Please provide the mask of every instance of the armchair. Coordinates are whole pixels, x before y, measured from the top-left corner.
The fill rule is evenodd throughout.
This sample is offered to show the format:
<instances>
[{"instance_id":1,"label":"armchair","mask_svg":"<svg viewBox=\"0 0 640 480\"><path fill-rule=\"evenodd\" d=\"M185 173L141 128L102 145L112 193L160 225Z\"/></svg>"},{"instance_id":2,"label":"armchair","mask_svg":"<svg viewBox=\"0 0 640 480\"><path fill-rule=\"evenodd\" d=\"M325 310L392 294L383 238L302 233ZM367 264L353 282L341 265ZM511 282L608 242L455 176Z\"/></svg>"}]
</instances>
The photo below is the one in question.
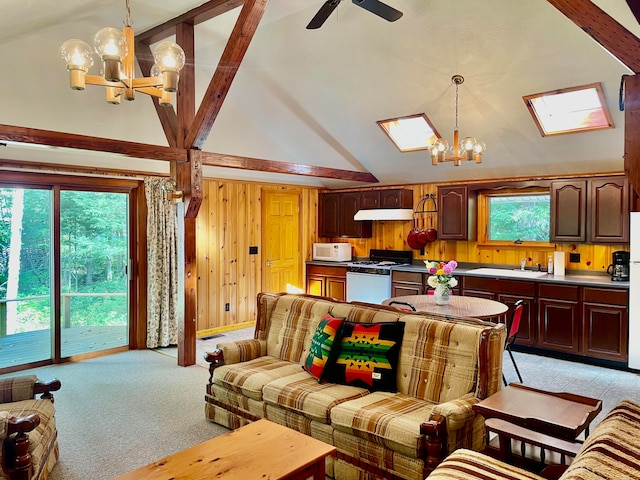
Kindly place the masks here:
<instances>
[{"instance_id":1,"label":"armchair","mask_svg":"<svg viewBox=\"0 0 640 480\"><path fill-rule=\"evenodd\" d=\"M40 382L35 375L22 376L0 379L0 439L2 443L2 451L0 455L0 479L15 480L45 480L57 462L59 454L52 392L61 389L61 383L58 379L47 382Z\"/></svg>"}]
</instances>

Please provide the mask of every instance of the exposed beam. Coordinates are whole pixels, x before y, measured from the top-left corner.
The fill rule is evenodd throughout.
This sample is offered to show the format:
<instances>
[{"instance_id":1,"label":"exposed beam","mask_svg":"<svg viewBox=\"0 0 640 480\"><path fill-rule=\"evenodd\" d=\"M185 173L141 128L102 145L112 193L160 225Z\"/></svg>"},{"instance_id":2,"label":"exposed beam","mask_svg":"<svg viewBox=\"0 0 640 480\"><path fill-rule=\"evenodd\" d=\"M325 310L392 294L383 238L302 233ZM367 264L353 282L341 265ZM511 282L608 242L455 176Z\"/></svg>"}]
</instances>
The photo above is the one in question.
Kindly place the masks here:
<instances>
[{"instance_id":1,"label":"exposed beam","mask_svg":"<svg viewBox=\"0 0 640 480\"><path fill-rule=\"evenodd\" d=\"M625 91L624 104L625 126L624 167L625 173L631 184L636 192L640 193L640 136L636 133L640 131L640 76L634 75L625 77L624 93Z\"/></svg>"},{"instance_id":2,"label":"exposed beam","mask_svg":"<svg viewBox=\"0 0 640 480\"><path fill-rule=\"evenodd\" d=\"M175 28L180 24L185 23L195 25L211 19L227 12L242 5L245 0L211 0L195 8L158 26L137 35L137 37L142 43L151 44L163 40L175 33Z\"/></svg>"},{"instance_id":3,"label":"exposed beam","mask_svg":"<svg viewBox=\"0 0 640 480\"><path fill-rule=\"evenodd\" d=\"M124 155L130 157L182 162L187 161L187 151L182 149L97 137L15 126L0 124L0 140L59 147L63 147L83 150L105 152Z\"/></svg>"},{"instance_id":4,"label":"exposed beam","mask_svg":"<svg viewBox=\"0 0 640 480\"><path fill-rule=\"evenodd\" d=\"M206 91L193 123L185 139L185 146L192 148L201 149L207 138L229 90L244 56L253 37L268 3L268 0L245 0L242 9L223 52L217 67Z\"/></svg>"},{"instance_id":5,"label":"exposed beam","mask_svg":"<svg viewBox=\"0 0 640 480\"><path fill-rule=\"evenodd\" d=\"M589 0L546 0L567 17L632 71L636 73L640 72L640 41L637 37Z\"/></svg>"},{"instance_id":6,"label":"exposed beam","mask_svg":"<svg viewBox=\"0 0 640 480\"><path fill-rule=\"evenodd\" d=\"M369 172L361 172L323 167L297 164L246 157L235 156L204 152L202 152L202 164L210 166L277 173L337 179L371 183L377 183L378 179Z\"/></svg>"},{"instance_id":7,"label":"exposed beam","mask_svg":"<svg viewBox=\"0 0 640 480\"><path fill-rule=\"evenodd\" d=\"M189 150L185 149L147 144L45 130L0 124L0 141L4 141L60 147L125 155L130 157L166 161L188 162L189 158ZM306 165L221 154L201 152L203 165L306 176L374 183L379 182L373 175L367 172L361 172ZM137 175L142 172L131 170ZM47 163L53 167L56 163Z\"/></svg>"},{"instance_id":8,"label":"exposed beam","mask_svg":"<svg viewBox=\"0 0 640 480\"><path fill-rule=\"evenodd\" d=\"M178 147L178 124L176 112L172 106L168 107L159 105L159 98L148 95L152 100L169 146L174 147ZM154 61L152 51L148 44L139 41L137 36L135 42L135 55L144 77L149 77ZM184 69L188 68L186 64Z\"/></svg>"},{"instance_id":9,"label":"exposed beam","mask_svg":"<svg viewBox=\"0 0 640 480\"><path fill-rule=\"evenodd\" d=\"M186 62L184 67L180 75L180 83L183 87L178 89L177 96L177 112L178 117L177 134L177 138L178 146L182 148L188 148L185 139L189 129L194 120L196 107L195 92L195 42L194 27L192 24L182 23L176 27L176 41L184 49Z\"/></svg>"}]
</instances>

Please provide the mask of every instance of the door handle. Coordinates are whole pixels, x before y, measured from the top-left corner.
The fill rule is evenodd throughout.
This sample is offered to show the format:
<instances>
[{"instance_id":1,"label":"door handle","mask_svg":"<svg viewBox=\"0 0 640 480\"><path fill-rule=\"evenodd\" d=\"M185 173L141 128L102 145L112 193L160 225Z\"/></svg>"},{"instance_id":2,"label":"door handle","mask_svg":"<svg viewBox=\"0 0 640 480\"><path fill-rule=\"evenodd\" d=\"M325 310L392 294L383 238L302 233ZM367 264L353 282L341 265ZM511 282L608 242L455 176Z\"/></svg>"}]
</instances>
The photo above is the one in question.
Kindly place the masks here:
<instances>
[{"instance_id":1,"label":"door handle","mask_svg":"<svg viewBox=\"0 0 640 480\"><path fill-rule=\"evenodd\" d=\"M272 264L273 263L269 260L266 261L266 266L271 266Z\"/></svg>"}]
</instances>

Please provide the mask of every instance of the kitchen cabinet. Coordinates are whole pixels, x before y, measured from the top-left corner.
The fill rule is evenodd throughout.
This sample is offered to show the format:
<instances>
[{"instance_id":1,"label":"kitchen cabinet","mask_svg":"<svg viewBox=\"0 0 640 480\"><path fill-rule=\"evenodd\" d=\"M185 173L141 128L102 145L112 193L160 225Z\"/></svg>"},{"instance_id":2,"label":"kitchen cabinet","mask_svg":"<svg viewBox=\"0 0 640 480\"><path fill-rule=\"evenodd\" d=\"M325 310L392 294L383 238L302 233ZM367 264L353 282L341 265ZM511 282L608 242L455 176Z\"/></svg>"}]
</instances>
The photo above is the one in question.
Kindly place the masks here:
<instances>
[{"instance_id":1,"label":"kitchen cabinet","mask_svg":"<svg viewBox=\"0 0 640 480\"><path fill-rule=\"evenodd\" d=\"M535 319L536 307L536 286L535 282L518 281L496 278L463 276L462 281L462 294L499 301L509 306L509 310L502 322L510 321L513 311L513 305L518 299L523 299L523 310L518 334L515 345L534 346L536 337L536 323Z\"/></svg>"},{"instance_id":2,"label":"kitchen cabinet","mask_svg":"<svg viewBox=\"0 0 640 480\"><path fill-rule=\"evenodd\" d=\"M362 192L328 192L320 195L319 216L319 236L325 238L349 237L350 238L370 238L372 234L372 221L355 221L353 218L356 212L361 209Z\"/></svg>"},{"instance_id":3,"label":"kitchen cabinet","mask_svg":"<svg viewBox=\"0 0 640 480\"><path fill-rule=\"evenodd\" d=\"M589 204L590 210L589 223L589 241L593 243L627 243L629 238L630 186L627 178L622 176L598 178L589 180Z\"/></svg>"},{"instance_id":4,"label":"kitchen cabinet","mask_svg":"<svg viewBox=\"0 0 640 480\"><path fill-rule=\"evenodd\" d=\"M607 289L588 287L584 287L583 291L582 306L583 310L582 319L582 353L586 356L625 363L628 359L628 291L621 289Z\"/></svg>"},{"instance_id":5,"label":"kitchen cabinet","mask_svg":"<svg viewBox=\"0 0 640 480\"><path fill-rule=\"evenodd\" d=\"M580 242L601 243L627 243L629 239L629 214L631 203L631 190L626 176L613 176L557 181L551 182L551 198L550 202L551 210L550 241L559 243L563 242L574 243Z\"/></svg>"},{"instance_id":6,"label":"kitchen cabinet","mask_svg":"<svg viewBox=\"0 0 640 480\"><path fill-rule=\"evenodd\" d=\"M474 240L476 232L476 221L475 200L477 196L476 191L470 191L467 186L454 186L450 187L438 187L437 202L438 211L437 215L438 223L437 227L438 231L438 238L441 240Z\"/></svg>"},{"instance_id":7,"label":"kitchen cabinet","mask_svg":"<svg viewBox=\"0 0 640 480\"><path fill-rule=\"evenodd\" d=\"M423 278L423 273L419 272L409 272L392 270L392 297L411 295L421 295L426 293L426 290L424 286L426 283L426 278Z\"/></svg>"},{"instance_id":8,"label":"kitchen cabinet","mask_svg":"<svg viewBox=\"0 0 640 480\"><path fill-rule=\"evenodd\" d=\"M581 327L579 301L579 287L570 285L544 284L540 283L539 287L538 310L538 340L536 346L555 351L573 354L580 354L580 337Z\"/></svg>"},{"instance_id":9,"label":"kitchen cabinet","mask_svg":"<svg viewBox=\"0 0 640 480\"><path fill-rule=\"evenodd\" d=\"M383 190L370 190L362 192L361 203L361 209L413 209L413 190L409 189L385 189Z\"/></svg>"},{"instance_id":10,"label":"kitchen cabinet","mask_svg":"<svg viewBox=\"0 0 640 480\"><path fill-rule=\"evenodd\" d=\"M330 297L343 301L346 299L346 267L338 267L319 265L307 265L306 270L306 294Z\"/></svg>"}]
</instances>

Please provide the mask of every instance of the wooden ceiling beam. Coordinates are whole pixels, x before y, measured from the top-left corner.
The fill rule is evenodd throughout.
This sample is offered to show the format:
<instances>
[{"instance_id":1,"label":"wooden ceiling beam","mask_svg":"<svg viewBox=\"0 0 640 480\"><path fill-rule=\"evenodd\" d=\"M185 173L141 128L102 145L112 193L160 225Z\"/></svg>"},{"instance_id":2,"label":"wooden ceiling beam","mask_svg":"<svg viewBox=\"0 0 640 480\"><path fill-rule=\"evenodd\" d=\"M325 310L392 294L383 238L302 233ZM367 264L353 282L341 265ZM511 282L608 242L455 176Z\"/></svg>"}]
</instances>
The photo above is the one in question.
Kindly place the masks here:
<instances>
[{"instance_id":1,"label":"wooden ceiling beam","mask_svg":"<svg viewBox=\"0 0 640 480\"><path fill-rule=\"evenodd\" d=\"M268 172L270 173L291 174L295 175L337 179L371 183L377 183L378 179L369 172L361 172L290 163L245 157L234 156L203 152L202 157L202 164L210 166Z\"/></svg>"},{"instance_id":2,"label":"wooden ceiling beam","mask_svg":"<svg viewBox=\"0 0 640 480\"><path fill-rule=\"evenodd\" d=\"M185 147L194 148L201 150L211 130L242 61L267 6L269 0L246 0L232 31L213 76L205 93L201 104L196 114L195 119L185 139Z\"/></svg>"},{"instance_id":3,"label":"wooden ceiling beam","mask_svg":"<svg viewBox=\"0 0 640 480\"><path fill-rule=\"evenodd\" d=\"M190 150L172 147L168 147L82 135L0 124L0 141L23 143L101 152L124 155L130 157L163 161L188 162L193 155ZM373 183L379 182L371 173L296 164L277 161L211 153L203 152L198 157L203 165L287 174ZM132 170L136 175L142 172ZM52 163L46 165L56 165Z\"/></svg>"},{"instance_id":4,"label":"wooden ceiling beam","mask_svg":"<svg viewBox=\"0 0 640 480\"><path fill-rule=\"evenodd\" d=\"M636 73L640 72L640 41L637 37L589 0L546 0L567 17L632 71Z\"/></svg>"},{"instance_id":5,"label":"wooden ceiling beam","mask_svg":"<svg viewBox=\"0 0 640 480\"><path fill-rule=\"evenodd\" d=\"M175 34L175 30L178 25L184 23L195 25L211 19L219 15L223 14L240 6L244 3L244 0L211 0L185 13L149 30L137 35L137 39L143 43L150 44L163 40L170 36Z\"/></svg>"},{"instance_id":6,"label":"wooden ceiling beam","mask_svg":"<svg viewBox=\"0 0 640 480\"><path fill-rule=\"evenodd\" d=\"M31 144L70 148L75 149L119 154L131 157L157 160L187 162L187 151L183 149L146 144L98 137L74 134L31 128L0 124L0 140Z\"/></svg>"}]
</instances>

